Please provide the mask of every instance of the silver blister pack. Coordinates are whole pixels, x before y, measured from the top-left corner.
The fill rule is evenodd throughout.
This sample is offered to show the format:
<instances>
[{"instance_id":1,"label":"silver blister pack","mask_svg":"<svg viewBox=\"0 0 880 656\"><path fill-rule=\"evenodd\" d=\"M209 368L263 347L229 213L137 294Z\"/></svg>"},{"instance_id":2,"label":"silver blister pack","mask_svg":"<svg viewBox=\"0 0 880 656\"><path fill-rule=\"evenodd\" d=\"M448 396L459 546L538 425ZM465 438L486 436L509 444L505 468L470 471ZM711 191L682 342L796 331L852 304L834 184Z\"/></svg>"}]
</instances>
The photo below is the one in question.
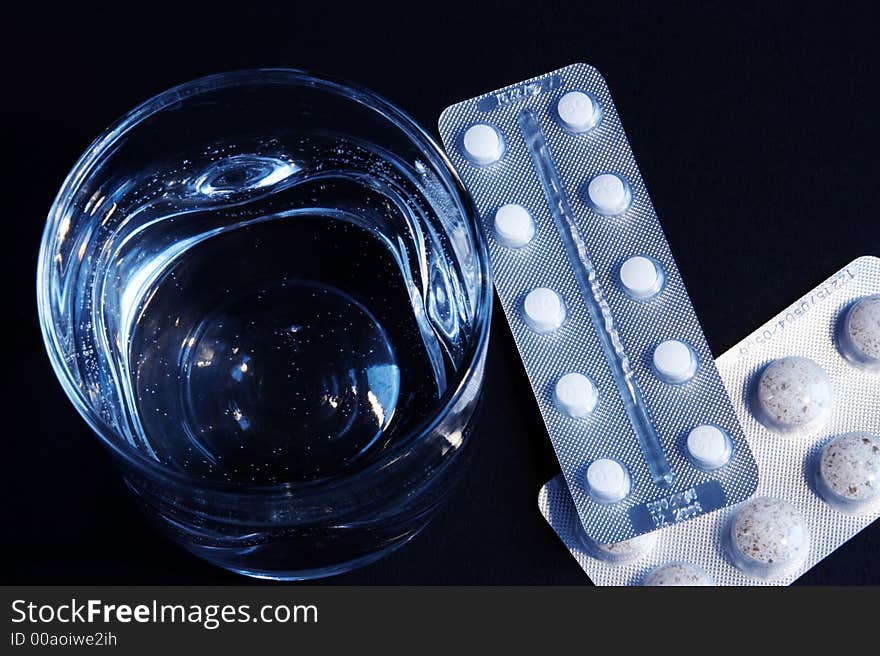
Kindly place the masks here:
<instances>
[{"instance_id":1,"label":"silver blister pack","mask_svg":"<svg viewBox=\"0 0 880 656\"><path fill-rule=\"evenodd\" d=\"M440 117L439 128L447 153L473 198L489 246L495 285L584 531L600 543L617 542L702 515L749 498L757 483L757 470L656 215L603 78L589 65L578 64L451 106Z\"/></svg>"},{"instance_id":2,"label":"silver blister pack","mask_svg":"<svg viewBox=\"0 0 880 656\"><path fill-rule=\"evenodd\" d=\"M596 585L629 585L665 583L735 585L788 585L880 516L880 258L865 255L842 269L715 360L758 464L760 479L755 497L750 501L650 535L652 539L600 546L583 536L573 502L560 475L550 481L539 492L539 509Z\"/></svg>"}]
</instances>

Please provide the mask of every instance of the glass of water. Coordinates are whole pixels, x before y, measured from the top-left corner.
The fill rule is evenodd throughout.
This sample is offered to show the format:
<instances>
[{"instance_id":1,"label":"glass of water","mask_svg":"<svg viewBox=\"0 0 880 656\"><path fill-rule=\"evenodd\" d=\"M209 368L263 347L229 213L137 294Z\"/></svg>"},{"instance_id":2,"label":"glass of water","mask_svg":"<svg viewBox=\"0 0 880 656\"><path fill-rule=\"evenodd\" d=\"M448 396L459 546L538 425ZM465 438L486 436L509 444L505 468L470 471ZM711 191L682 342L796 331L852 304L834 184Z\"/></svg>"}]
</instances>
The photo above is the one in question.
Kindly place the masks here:
<instances>
[{"instance_id":1,"label":"glass of water","mask_svg":"<svg viewBox=\"0 0 880 656\"><path fill-rule=\"evenodd\" d=\"M48 354L67 395L116 459L133 494L157 525L197 556L242 574L275 579L305 579L357 568L406 542L429 521L461 469L482 379L492 300L488 258L463 188L436 143L397 107L373 94L293 70L271 69L228 73L196 80L160 94L130 112L92 144L70 172L50 211L39 258L37 302Z\"/></svg>"}]
</instances>

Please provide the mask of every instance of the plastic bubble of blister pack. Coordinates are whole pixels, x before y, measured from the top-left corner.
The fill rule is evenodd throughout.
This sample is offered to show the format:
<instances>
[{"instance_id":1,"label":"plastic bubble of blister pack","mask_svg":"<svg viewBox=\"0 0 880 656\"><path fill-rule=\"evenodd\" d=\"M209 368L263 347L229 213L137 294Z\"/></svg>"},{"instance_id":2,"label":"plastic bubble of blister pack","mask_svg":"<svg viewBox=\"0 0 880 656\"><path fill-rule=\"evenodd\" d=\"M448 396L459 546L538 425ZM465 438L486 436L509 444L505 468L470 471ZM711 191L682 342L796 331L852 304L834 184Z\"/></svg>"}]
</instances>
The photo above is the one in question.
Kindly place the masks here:
<instances>
[{"instance_id":1,"label":"plastic bubble of blister pack","mask_svg":"<svg viewBox=\"0 0 880 656\"><path fill-rule=\"evenodd\" d=\"M473 198L489 247L496 287L586 536L595 544L611 545L748 499L757 484L757 470L661 228L604 80L592 66L577 64L453 105L443 112L438 126L448 154Z\"/></svg>"},{"instance_id":2,"label":"plastic bubble of blister pack","mask_svg":"<svg viewBox=\"0 0 880 656\"><path fill-rule=\"evenodd\" d=\"M592 580L599 585L645 585L659 568L675 563L668 573L685 581L684 569L704 572L718 585L784 585L792 582L880 516L880 376L871 363L880 329L877 304L880 299L880 258L865 255L849 264L715 360L762 473L755 497L735 506L656 532L656 543L626 561L602 559L585 547L579 536L577 511L560 475L550 481L539 491L539 509ZM724 450L723 440L709 429L693 448L708 461Z\"/></svg>"}]
</instances>

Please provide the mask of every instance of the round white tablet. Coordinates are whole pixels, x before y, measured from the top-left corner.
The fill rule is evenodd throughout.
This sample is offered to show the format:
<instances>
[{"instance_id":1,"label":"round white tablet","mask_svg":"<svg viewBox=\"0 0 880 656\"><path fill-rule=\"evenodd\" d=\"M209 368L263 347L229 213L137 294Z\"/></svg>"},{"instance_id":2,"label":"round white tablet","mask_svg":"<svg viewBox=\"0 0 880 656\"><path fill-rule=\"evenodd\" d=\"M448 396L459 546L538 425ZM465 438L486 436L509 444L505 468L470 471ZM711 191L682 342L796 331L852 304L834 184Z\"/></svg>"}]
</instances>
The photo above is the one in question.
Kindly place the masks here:
<instances>
[{"instance_id":1,"label":"round white tablet","mask_svg":"<svg viewBox=\"0 0 880 656\"><path fill-rule=\"evenodd\" d=\"M540 287L529 292L523 303L524 319L528 326L539 333L551 332L561 327L566 315L565 306L561 297L550 288Z\"/></svg>"},{"instance_id":2,"label":"round white tablet","mask_svg":"<svg viewBox=\"0 0 880 656\"><path fill-rule=\"evenodd\" d=\"M560 410L573 417L579 418L590 414L594 409L598 400L598 391L593 382L587 377L579 373L573 372L562 376L557 382L554 389L554 401Z\"/></svg>"},{"instance_id":3,"label":"round white tablet","mask_svg":"<svg viewBox=\"0 0 880 656\"><path fill-rule=\"evenodd\" d=\"M472 161L480 165L486 165L496 162L502 157L505 148L504 141L499 131L494 126L483 123L478 123L468 128L464 135L463 143L466 154Z\"/></svg>"},{"instance_id":4,"label":"round white tablet","mask_svg":"<svg viewBox=\"0 0 880 656\"><path fill-rule=\"evenodd\" d=\"M620 279L624 289L631 297L641 300L649 298L660 291L663 279L661 271L655 261L647 257L641 256L633 256L626 260L622 265L619 272Z\"/></svg>"},{"instance_id":5,"label":"round white tablet","mask_svg":"<svg viewBox=\"0 0 880 656\"><path fill-rule=\"evenodd\" d=\"M774 361L764 369L758 381L757 392L757 416L765 426L773 430L784 433L810 430L821 424L829 414L833 398L831 382L822 367L812 360L797 356L788 356Z\"/></svg>"},{"instance_id":6,"label":"round white tablet","mask_svg":"<svg viewBox=\"0 0 880 656\"><path fill-rule=\"evenodd\" d=\"M579 133L588 131L596 125L598 117L595 104L589 95L580 91L572 91L562 95L557 104L557 111L562 124L571 131Z\"/></svg>"},{"instance_id":7,"label":"round white tablet","mask_svg":"<svg viewBox=\"0 0 880 656\"><path fill-rule=\"evenodd\" d=\"M527 245L535 235L535 222L527 209L519 204L510 203L502 206L495 212L494 225L496 237L502 245L512 248L517 248Z\"/></svg>"},{"instance_id":8,"label":"round white tablet","mask_svg":"<svg viewBox=\"0 0 880 656\"><path fill-rule=\"evenodd\" d=\"M672 562L658 566L649 572L641 584L645 586L690 587L698 587L713 586L714 582L711 576L699 566L684 562Z\"/></svg>"},{"instance_id":9,"label":"round white tablet","mask_svg":"<svg viewBox=\"0 0 880 656\"><path fill-rule=\"evenodd\" d=\"M587 470L586 477L590 495L595 501L602 503L614 503L624 498L629 494L631 486L630 477L625 467L615 460L605 458L596 460L590 464Z\"/></svg>"},{"instance_id":10,"label":"round white tablet","mask_svg":"<svg viewBox=\"0 0 880 656\"><path fill-rule=\"evenodd\" d=\"M810 536L806 520L802 513L789 502L774 497L758 497L748 501L741 506L729 524L727 536L729 554L734 565L748 575L764 579L779 578L796 570L803 562L810 548Z\"/></svg>"},{"instance_id":11,"label":"round white tablet","mask_svg":"<svg viewBox=\"0 0 880 656\"><path fill-rule=\"evenodd\" d=\"M864 431L856 431L836 437L825 446L818 458L817 485L821 497L831 506L844 512L859 514L875 511L880 504L880 437Z\"/></svg>"},{"instance_id":12,"label":"round white tablet","mask_svg":"<svg viewBox=\"0 0 880 656\"><path fill-rule=\"evenodd\" d=\"M604 173L593 178L589 183L587 192L590 204L596 212L606 215L617 215L623 213L629 207L631 200L631 193L628 185L620 176L610 173Z\"/></svg>"},{"instance_id":13,"label":"round white tablet","mask_svg":"<svg viewBox=\"0 0 880 656\"><path fill-rule=\"evenodd\" d=\"M694 427L688 435L686 442L688 454L696 466L702 469L709 470L717 469L727 464L732 456L732 443L726 432L716 426L707 424Z\"/></svg>"},{"instance_id":14,"label":"round white tablet","mask_svg":"<svg viewBox=\"0 0 880 656\"><path fill-rule=\"evenodd\" d=\"M839 346L844 357L856 366L869 372L880 372L880 293L862 298L852 305L845 314L839 334Z\"/></svg>"},{"instance_id":15,"label":"round white tablet","mask_svg":"<svg viewBox=\"0 0 880 656\"><path fill-rule=\"evenodd\" d=\"M653 355L653 364L656 374L665 382L677 384L685 382L693 377L696 372L698 364L696 356L691 347L683 341L677 340L667 340L656 346Z\"/></svg>"}]
</instances>

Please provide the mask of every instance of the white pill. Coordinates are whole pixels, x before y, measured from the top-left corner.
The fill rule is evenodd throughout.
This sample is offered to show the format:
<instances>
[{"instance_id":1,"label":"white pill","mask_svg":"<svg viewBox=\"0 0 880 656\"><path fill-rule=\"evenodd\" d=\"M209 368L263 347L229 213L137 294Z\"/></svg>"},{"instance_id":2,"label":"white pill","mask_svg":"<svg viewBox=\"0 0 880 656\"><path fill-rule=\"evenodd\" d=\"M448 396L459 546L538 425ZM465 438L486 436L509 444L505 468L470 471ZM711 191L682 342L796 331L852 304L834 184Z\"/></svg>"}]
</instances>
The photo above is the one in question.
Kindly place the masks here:
<instances>
[{"instance_id":1,"label":"white pill","mask_svg":"<svg viewBox=\"0 0 880 656\"><path fill-rule=\"evenodd\" d=\"M657 375L666 382L675 384L685 382L693 377L696 372L698 364L696 355L688 344L679 340L666 340L655 347L653 355L653 366Z\"/></svg>"},{"instance_id":2,"label":"white pill","mask_svg":"<svg viewBox=\"0 0 880 656\"><path fill-rule=\"evenodd\" d=\"M817 363L804 357L790 356L773 361L762 373L758 381L757 398L758 409L757 416L765 426L775 431L784 433L809 430L820 425L829 414L832 403L832 386L827 374Z\"/></svg>"},{"instance_id":3,"label":"white pill","mask_svg":"<svg viewBox=\"0 0 880 656\"><path fill-rule=\"evenodd\" d=\"M642 582L642 586L690 587L702 587L715 585L714 581L710 575L697 565L683 562L671 562L659 566L650 571Z\"/></svg>"},{"instance_id":4,"label":"white pill","mask_svg":"<svg viewBox=\"0 0 880 656\"><path fill-rule=\"evenodd\" d=\"M801 512L790 503L781 499L769 497L757 497L743 504L730 522L727 535L728 552L734 565L748 575L764 579L779 578L796 570L803 562L810 548L810 536L806 520Z\"/></svg>"},{"instance_id":5,"label":"white pill","mask_svg":"<svg viewBox=\"0 0 880 656\"><path fill-rule=\"evenodd\" d=\"M581 133L592 129L596 124L598 118L595 104L590 96L580 91L572 91L562 95L557 104L557 111L562 124L571 131Z\"/></svg>"},{"instance_id":6,"label":"white pill","mask_svg":"<svg viewBox=\"0 0 880 656\"><path fill-rule=\"evenodd\" d=\"M596 212L606 215L617 215L623 213L629 207L631 200L631 192L626 182L619 176L609 173L604 173L593 178L590 182L587 190L590 204Z\"/></svg>"},{"instance_id":7,"label":"white pill","mask_svg":"<svg viewBox=\"0 0 880 656\"><path fill-rule=\"evenodd\" d=\"M858 514L875 511L880 504L880 436L862 431L857 431L836 437L824 447L819 457L817 487L823 499L831 506L844 512Z\"/></svg>"},{"instance_id":8,"label":"white pill","mask_svg":"<svg viewBox=\"0 0 880 656\"><path fill-rule=\"evenodd\" d=\"M642 256L633 256L626 260L622 265L619 272L620 279L625 291L635 299L646 299L658 293L662 285L662 278L661 271L652 259Z\"/></svg>"},{"instance_id":9,"label":"white pill","mask_svg":"<svg viewBox=\"0 0 880 656\"><path fill-rule=\"evenodd\" d=\"M624 498L629 494L631 486L630 477L625 467L615 460L604 458L593 461L587 469L586 477L590 495L595 501L602 503L614 503Z\"/></svg>"},{"instance_id":10,"label":"white pill","mask_svg":"<svg viewBox=\"0 0 880 656\"><path fill-rule=\"evenodd\" d=\"M511 203L502 206L495 212L494 227L498 241L509 248L517 248L527 245L535 235L535 223L529 211L522 205Z\"/></svg>"},{"instance_id":11,"label":"white pill","mask_svg":"<svg viewBox=\"0 0 880 656\"><path fill-rule=\"evenodd\" d=\"M528 326L539 333L551 332L561 327L566 315L565 306L560 296L550 288L543 287L535 289L528 293L523 303L524 319Z\"/></svg>"},{"instance_id":12,"label":"white pill","mask_svg":"<svg viewBox=\"0 0 880 656\"><path fill-rule=\"evenodd\" d=\"M844 316L840 333L839 344L841 352L847 360L856 366L869 372L880 372L880 293L860 299L848 309Z\"/></svg>"},{"instance_id":13,"label":"white pill","mask_svg":"<svg viewBox=\"0 0 880 656\"><path fill-rule=\"evenodd\" d=\"M596 387L590 379L582 374L573 372L562 376L557 382L554 389L554 399L557 406L561 411L573 417L579 418L590 414L594 409L598 400L598 392Z\"/></svg>"},{"instance_id":14,"label":"white pill","mask_svg":"<svg viewBox=\"0 0 880 656\"><path fill-rule=\"evenodd\" d=\"M698 426L692 429L688 435L686 442L688 454L697 467L707 470L717 469L727 464L730 460L732 453L732 445L728 434L716 426L707 424Z\"/></svg>"},{"instance_id":15,"label":"white pill","mask_svg":"<svg viewBox=\"0 0 880 656\"><path fill-rule=\"evenodd\" d=\"M483 123L478 123L468 128L464 135L463 142L466 153L471 160L480 165L487 165L498 161L504 153L505 146L504 141L499 131L494 126Z\"/></svg>"}]
</instances>

